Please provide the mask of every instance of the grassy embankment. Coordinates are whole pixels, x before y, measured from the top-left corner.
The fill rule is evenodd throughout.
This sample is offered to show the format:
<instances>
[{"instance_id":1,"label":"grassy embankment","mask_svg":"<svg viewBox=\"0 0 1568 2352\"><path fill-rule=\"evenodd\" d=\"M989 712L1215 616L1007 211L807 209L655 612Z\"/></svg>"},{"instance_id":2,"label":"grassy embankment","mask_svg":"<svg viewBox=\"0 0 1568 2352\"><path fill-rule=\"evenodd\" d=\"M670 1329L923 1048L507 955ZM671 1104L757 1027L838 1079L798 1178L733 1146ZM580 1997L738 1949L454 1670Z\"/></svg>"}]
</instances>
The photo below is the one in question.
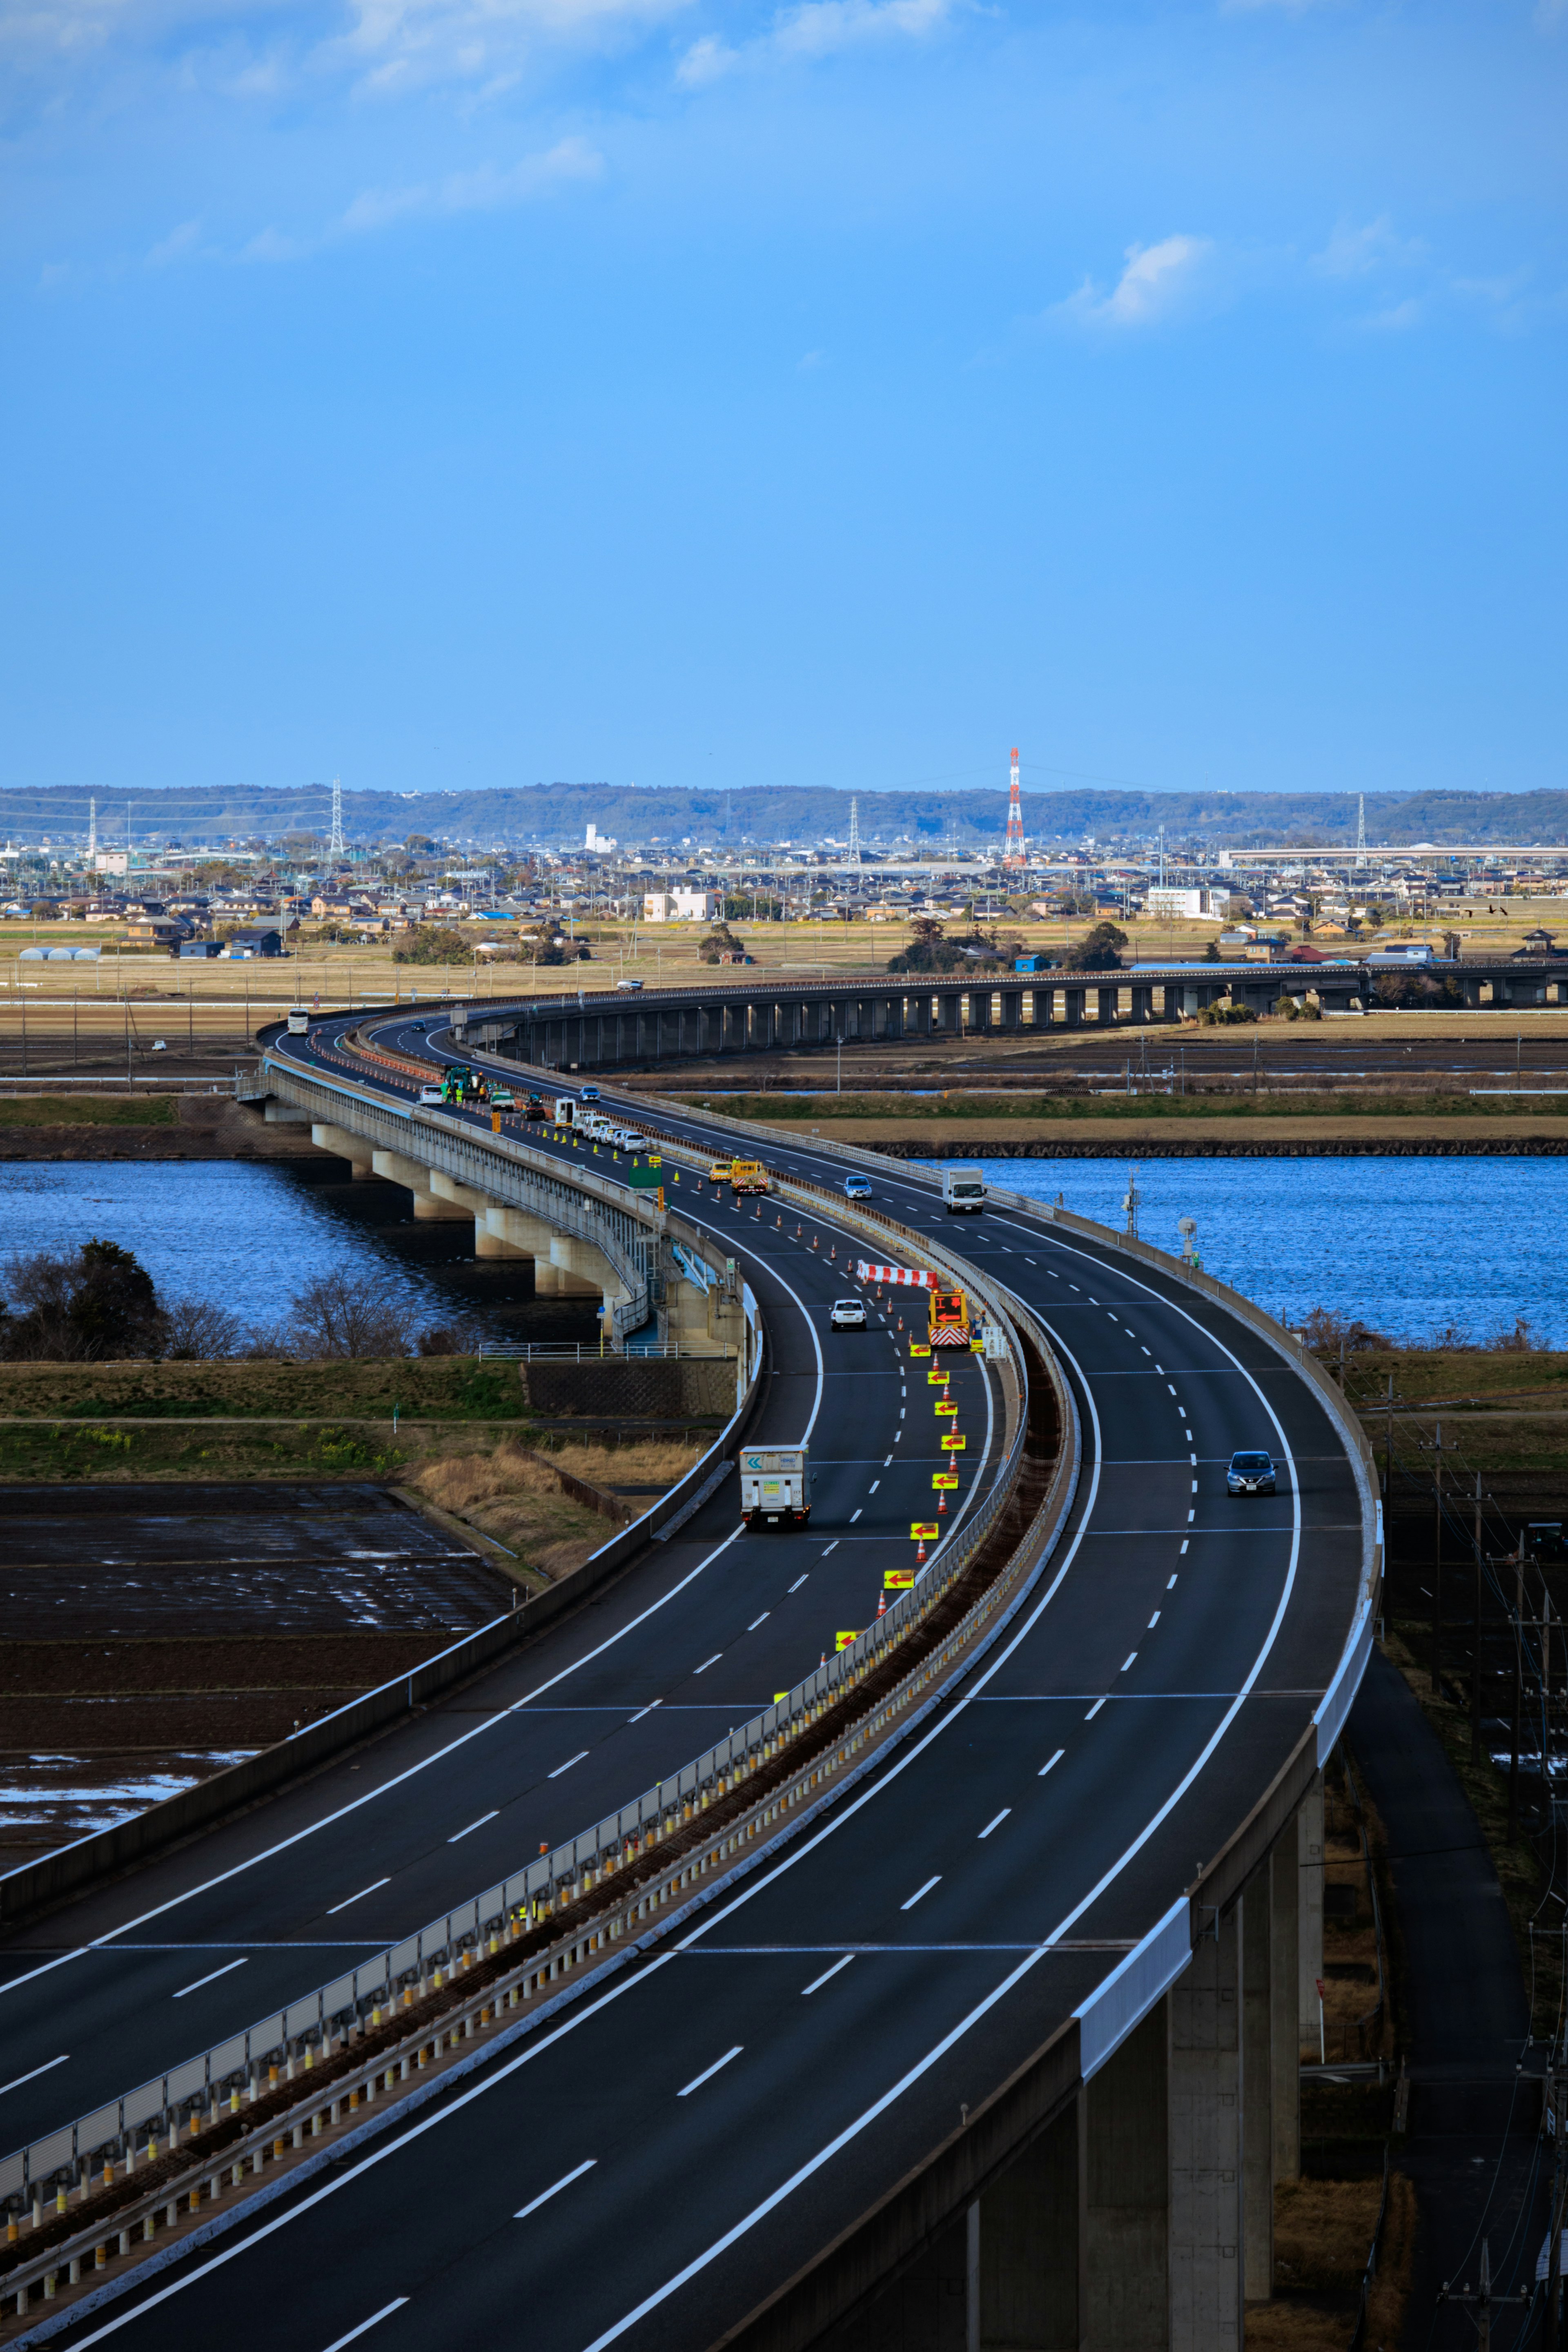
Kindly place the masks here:
<instances>
[{"instance_id":1,"label":"grassy embankment","mask_svg":"<svg viewBox=\"0 0 1568 2352\"><path fill-rule=\"evenodd\" d=\"M1568 1472L1568 1352L1506 1348L1438 1349L1359 1349L1346 1359L1346 1391L1381 1461L1386 1428L1386 1401L1392 1374L1396 1413L1395 1453L1408 1456L1417 1444L1429 1444L1440 1422L1447 1446L1461 1450L1466 1473L1505 1471ZM1338 1357L1325 1350L1323 1360L1337 1378Z\"/></svg>"},{"instance_id":2,"label":"grassy embankment","mask_svg":"<svg viewBox=\"0 0 1568 2352\"><path fill-rule=\"evenodd\" d=\"M169 1127L176 1123L176 1104L169 1096L153 1094L144 1088L140 1094L95 1097L53 1091L47 1094L0 1096L0 1128L76 1127L89 1125Z\"/></svg>"}]
</instances>

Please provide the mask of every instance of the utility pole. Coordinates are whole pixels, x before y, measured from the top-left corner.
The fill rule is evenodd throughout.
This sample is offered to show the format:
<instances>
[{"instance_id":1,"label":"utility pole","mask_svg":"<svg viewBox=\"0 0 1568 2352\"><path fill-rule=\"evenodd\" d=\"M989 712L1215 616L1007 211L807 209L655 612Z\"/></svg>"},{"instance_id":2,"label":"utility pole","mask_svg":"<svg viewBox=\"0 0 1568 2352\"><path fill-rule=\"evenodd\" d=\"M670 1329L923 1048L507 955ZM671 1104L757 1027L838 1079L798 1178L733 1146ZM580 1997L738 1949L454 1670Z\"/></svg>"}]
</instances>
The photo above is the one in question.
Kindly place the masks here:
<instances>
[{"instance_id":1,"label":"utility pole","mask_svg":"<svg viewBox=\"0 0 1568 2352\"><path fill-rule=\"evenodd\" d=\"M1481 1477L1477 1472L1474 1503L1473 1539L1475 1576L1474 1634L1471 1686L1471 1761L1479 1763L1481 1754L1481 1715L1482 1623L1484 1562L1482 1545L1482 1498Z\"/></svg>"},{"instance_id":2,"label":"utility pole","mask_svg":"<svg viewBox=\"0 0 1568 2352\"><path fill-rule=\"evenodd\" d=\"M1431 1685L1434 1695L1441 1695L1442 1592L1441 1587L1443 1520L1441 1477L1442 1439L1440 1423L1435 1427L1434 1453L1434 1565Z\"/></svg>"},{"instance_id":3,"label":"utility pole","mask_svg":"<svg viewBox=\"0 0 1568 2352\"><path fill-rule=\"evenodd\" d=\"M1517 1837L1519 1811L1519 1780L1523 1669L1523 1621L1524 1544L1521 1533L1514 1557L1516 1575L1516 1604L1514 1615L1515 1670L1511 1727L1507 1833L1510 1845Z\"/></svg>"},{"instance_id":4,"label":"utility pole","mask_svg":"<svg viewBox=\"0 0 1568 2352\"><path fill-rule=\"evenodd\" d=\"M1553 2126L1552 2136L1553 2175L1548 2247L1547 2291L1543 2333L1544 2352L1560 2352L1561 2336L1562 2243L1564 2222L1564 2200L1568 2194L1568 2166L1564 2160L1564 2139L1568 2127L1568 2083L1565 2079L1561 2044L1554 2054L1546 2080L1545 2094Z\"/></svg>"},{"instance_id":5,"label":"utility pole","mask_svg":"<svg viewBox=\"0 0 1568 2352\"><path fill-rule=\"evenodd\" d=\"M1492 2316L1501 2307L1517 2304L1528 2305L1532 2296L1527 2288L1505 2294L1492 2291L1489 2255L1489 2239L1482 2239L1479 2290L1472 2293L1468 2284L1460 2290L1453 2290L1446 2281L1439 2292L1437 2302L1455 2304L1468 2310L1476 2326L1479 2352L1490 2352Z\"/></svg>"}]
</instances>

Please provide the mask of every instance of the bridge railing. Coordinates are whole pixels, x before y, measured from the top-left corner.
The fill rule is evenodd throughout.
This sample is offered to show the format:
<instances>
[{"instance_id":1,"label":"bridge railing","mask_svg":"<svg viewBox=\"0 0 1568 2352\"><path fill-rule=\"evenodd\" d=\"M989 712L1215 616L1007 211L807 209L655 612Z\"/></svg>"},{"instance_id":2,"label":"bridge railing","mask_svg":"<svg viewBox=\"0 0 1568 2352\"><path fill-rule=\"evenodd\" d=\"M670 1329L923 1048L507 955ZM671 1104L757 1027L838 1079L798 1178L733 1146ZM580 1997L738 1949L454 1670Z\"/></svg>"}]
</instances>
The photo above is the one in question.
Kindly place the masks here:
<instances>
[{"instance_id":1,"label":"bridge railing","mask_svg":"<svg viewBox=\"0 0 1568 2352\"><path fill-rule=\"evenodd\" d=\"M1003 1465L972 1518L936 1549L912 1589L900 1592L884 1614L787 1693L686 1765L560 1845L404 1938L237 2033L0 2160L0 2201L16 2209L63 2176L84 2179L110 2155L133 2166L138 2147L168 2147L226 2105L234 2107L331 2046L336 2037L369 2018L377 2023L409 1987L461 1964L463 1958L518 1922L547 1918L612 1865L653 1844L742 1781L863 1677L921 1621L973 1562L1014 1496L1028 1434L1027 1414L1018 1410ZM902 1242L980 1296L973 1273L894 1221L857 1218L879 1246ZM675 1516L684 1517L718 1486L730 1465L710 1467L731 1430L681 1486L693 1491ZM1008 1335L1009 1370L1022 1397L1028 1379L1021 1345L1000 1294L985 1284L986 1304ZM743 1291L748 1392L762 1369L761 1312L748 1285ZM1050 1513L1064 1510L1065 1446L1050 1487L1019 1552L1021 1557ZM1072 1416L1045 1333L1024 1310L1039 1359L1057 1390L1064 1428ZM647 1520L619 1536L596 1559L640 1537Z\"/></svg>"}]
</instances>

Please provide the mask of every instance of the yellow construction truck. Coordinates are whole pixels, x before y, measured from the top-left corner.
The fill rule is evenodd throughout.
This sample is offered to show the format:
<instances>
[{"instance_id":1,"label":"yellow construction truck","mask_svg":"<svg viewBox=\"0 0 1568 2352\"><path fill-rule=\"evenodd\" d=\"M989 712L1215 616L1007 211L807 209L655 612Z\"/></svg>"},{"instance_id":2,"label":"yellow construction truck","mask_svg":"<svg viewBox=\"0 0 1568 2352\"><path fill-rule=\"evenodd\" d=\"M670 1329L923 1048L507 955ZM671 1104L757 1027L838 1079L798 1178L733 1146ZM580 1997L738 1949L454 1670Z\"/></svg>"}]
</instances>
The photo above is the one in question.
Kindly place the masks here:
<instances>
[{"instance_id":1,"label":"yellow construction truck","mask_svg":"<svg viewBox=\"0 0 1568 2352\"><path fill-rule=\"evenodd\" d=\"M972 1349L973 1340L967 1298L962 1290L945 1291L934 1288L928 1292L928 1339L931 1348Z\"/></svg>"}]
</instances>

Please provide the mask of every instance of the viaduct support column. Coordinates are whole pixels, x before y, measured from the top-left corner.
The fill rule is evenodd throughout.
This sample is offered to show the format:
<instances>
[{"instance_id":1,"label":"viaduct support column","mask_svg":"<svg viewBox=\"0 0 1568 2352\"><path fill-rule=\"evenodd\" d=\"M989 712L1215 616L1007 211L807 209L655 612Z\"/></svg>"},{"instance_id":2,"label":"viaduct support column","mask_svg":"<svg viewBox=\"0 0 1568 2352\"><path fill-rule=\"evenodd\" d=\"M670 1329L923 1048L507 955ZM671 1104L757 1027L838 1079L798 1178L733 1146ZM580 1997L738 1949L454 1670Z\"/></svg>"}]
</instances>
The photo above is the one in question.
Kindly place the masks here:
<instances>
[{"instance_id":1,"label":"viaduct support column","mask_svg":"<svg viewBox=\"0 0 1568 2352\"><path fill-rule=\"evenodd\" d=\"M311 1122L311 1140L317 1147L347 1160L351 1165L353 1176L355 1180L367 1179L374 1173L383 1172L374 1169L373 1148L368 1139L331 1124Z\"/></svg>"},{"instance_id":2,"label":"viaduct support column","mask_svg":"<svg viewBox=\"0 0 1568 2352\"><path fill-rule=\"evenodd\" d=\"M1000 2179L969 2209L965 2352L1078 2352L1083 2338L1080 2303L1084 2225L1082 2138L1086 2103L1081 2096L1030 2145Z\"/></svg>"},{"instance_id":3,"label":"viaduct support column","mask_svg":"<svg viewBox=\"0 0 1568 2352\"><path fill-rule=\"evenodd\" d=\"M1241 1928L1239 1907L1216 1920L1216 1936L1205 1936L1171 1993L1170 2201L1171 2352L1241 2352L1242 2338Z\"/></svg>"},{"instance_id":4,"label":"viaduct support column","mask_svg":"<svg viewBox=\"0 0 1568 2352\"><path fill-rule=\"evenodd\" d=\"M1289 1822L1272 1851L1269 1872L1272 1926L1271 2032L1273 2167L1275 2182L1300 2178L1300 2040L1298 2017L1300 1874L1297 1825Z\"/></svg>"},{"instance_id":5,"label":"viaduct support column","mask_svg":"<svg viewBox=\"0 0 1568 2352\"><path fill-rule=\"evenodd\" d=\"M1088 2084L1082 2096L1087 2115L1086 2147L1085 2341L1089 2352L1166 2352L1170 2342L1169 2000L1162 1999Z\"/></svg>"},{"instance_id":6,"label":"viaduct support column","mask_svg":"<svg viewBox=\"0 0 1568 2352\"><path fill-rule=\"evenodd\" d=\"M466 1221L473 1213L436 1193L432 1188L432 1171L418 1161L397 1152L376 1150L371 1155L374 1173L410 1191L413 1201L413 1214L416 1221Z\"/></svg>"},{"instance_id":7,"label":"viaduct support column","mask_svg":"<svg viewBox=\"0 0 1568 2352\"><path fill-rule=\"evenodd\" d=\"M1274 2130L1272 2110L1274 2078L1272 2059L1274 1956L1271 1864L1267 1863L1245 1891L1241 1905L1242 1983L1241 2007L1242 2062L1243 2298L1246 2303L1268 2302L1273 2294Z\"/></svg>"},{"instance_id":8,"label":"viaduct support column","mask_svg":"<svg viewBox=\"0 0 1568 2352\"><path fill-rule=\"evenodd\" d=\"M1316 2058L1320 2048L1320 2009L1316 1986L1323 1971L1324 1804L1321 1771L1316 1774L1297 1815L1299 1876L1299 2053L1309 2052Z\"/></svg>"}]
</instances>

